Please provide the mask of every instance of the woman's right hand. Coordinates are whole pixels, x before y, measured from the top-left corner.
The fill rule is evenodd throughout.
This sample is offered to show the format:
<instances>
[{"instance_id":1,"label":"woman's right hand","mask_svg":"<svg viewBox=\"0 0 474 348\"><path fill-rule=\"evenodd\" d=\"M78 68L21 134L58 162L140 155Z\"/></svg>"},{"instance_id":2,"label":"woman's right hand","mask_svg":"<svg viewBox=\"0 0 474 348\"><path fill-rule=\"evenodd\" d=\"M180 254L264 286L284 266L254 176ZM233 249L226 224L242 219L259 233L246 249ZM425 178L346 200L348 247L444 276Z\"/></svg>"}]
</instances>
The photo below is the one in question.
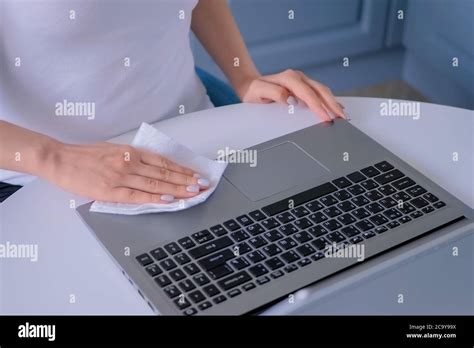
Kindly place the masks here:
<instances>
[{"instance_id":1,"label":"woman's right hand","mask_svg":"<svg viewBox=\"0 0 474 348\"><path fill-rule=\"evenodd\" d=\"M139 204L146 203L168 203L176 199L193 197L209 186L209 181L190 169L176 164L160 155L126 145L119 145L105 142L92 145L73 145L54 142L47 155L40 176L50 181L68 191L95 200L110 202Z\"/></svg>"}]
</instances>

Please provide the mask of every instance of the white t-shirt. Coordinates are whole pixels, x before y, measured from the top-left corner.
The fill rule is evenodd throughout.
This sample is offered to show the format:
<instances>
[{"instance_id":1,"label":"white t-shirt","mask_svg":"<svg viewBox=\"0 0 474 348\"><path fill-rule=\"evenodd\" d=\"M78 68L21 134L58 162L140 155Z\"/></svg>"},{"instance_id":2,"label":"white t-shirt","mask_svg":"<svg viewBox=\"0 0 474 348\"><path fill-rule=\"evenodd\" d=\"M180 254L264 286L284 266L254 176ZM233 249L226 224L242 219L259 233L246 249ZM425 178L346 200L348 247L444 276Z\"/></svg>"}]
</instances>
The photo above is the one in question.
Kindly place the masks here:
<instances>
[{"instance_id":1,"label":"white t-shirt","mask_svg":"<svg viewBox=\"0 0 474 348\"><path fill-rule=\"evenodd\" d=\"M189 40L191 16L197 0L40 0L33 1L12 0L0 0L0 118L15 124L53 137L61 141L72 143L86 143L102 141L138 127L143 122L153 122L180 114L213 107L201 82L194 71L194 63ZM23 184L31 180L31 176L0 169L0 181L16 184Z\"/></svg>"}]
</instances>

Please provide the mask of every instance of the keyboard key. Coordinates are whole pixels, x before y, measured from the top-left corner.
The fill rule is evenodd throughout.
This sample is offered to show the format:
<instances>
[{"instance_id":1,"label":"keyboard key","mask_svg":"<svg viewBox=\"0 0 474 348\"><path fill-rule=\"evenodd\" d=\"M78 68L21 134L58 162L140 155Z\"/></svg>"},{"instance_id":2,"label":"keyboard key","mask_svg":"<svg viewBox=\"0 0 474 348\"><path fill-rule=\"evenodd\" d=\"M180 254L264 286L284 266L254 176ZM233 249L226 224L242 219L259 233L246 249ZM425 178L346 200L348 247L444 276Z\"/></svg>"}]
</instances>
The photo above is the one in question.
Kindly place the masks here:
<instances>
[{"instance_id":1,"label":"keyboard key","mask_svg":"<svg viewBox=\"0 0 474 348\"><path fill-rule=\"evenodd\" d=\"M261 222L262 226L263 226L268 230L270 230L275 228L279 226L281 224L275 219L273 218L269 218Z\"/></svg>"},{"instance_id":2,"label":"keyboard key","mask_svg":"<svg viewBox=\"0 0 474 348\"><path fill-rule=\"evenodd\" d=\"M410 188L405 191L413 197L418 197L418 196L427 192L424 188L418 185L415 186Z\"/></svg>"},{"instance_id":3,"label":"keyboard key","mask_svg":"<svg viewBox=\"0 0 474 348\"><path fill-rule=\"evenodd\" d=\"M381 195L377 190L373 190L365 194L366 197L372 201L375 201L383 197L382 193Z\"/></svg>"},{"instance_id":4,"label":"keyboard key","mask_svg":"<svg viewBox=\"0 0 474 348\"><path fill-rule=\"evenodd\" d=\"M303 206L299 207L298 207L291 210L291 213L295 216L299 218L300 218L309 214L311 212L308 210Z\"/></svg>"},{"instance_id":5,"label":"keyboard key","mask_svg":"<svg viewBox=\"0 0 474 348\"><path fill-rule=\"evenodd\" d=\"M176 286L172 285L164 289L164 291L168 296L170 298L174 298L180 295L181 293L181 292Z\"/></svg>"},{"instance_id":6,"label":"keyboard key","mask_svg":"<svg viewBox=\"0 0 474 348\"><path fill-rule=\"evenodd\" d=\"M348 179L344 177L340 177L340 178L334 180L331 182L339 188L344 188L350 186L352 184Z\"/></svg>"},{"instance_id":7,"label":"keyboard key","mask_svg":"<svg viewBox=\"0 0 474 348\"><path fill-rule=\"evenodd\" d=\"M268 273L268 269L262 264L258 264L253 266L248 269L250 273L251 273L256 277L258 277L267 273Z\"/></svg>"},{"instance_id":8,"label":"keyboard key","mask_svg":"<svg viewBox=\"0 0 474 348\"><path fill-rule=\"evenodd\" d=\"M328 206L330 206L336 204L338 202L332 195L328 195L326 196L321 198L320 201L323 205Z\"/></svg>"},{"instance_id":9,"label":"keyboard key","mask_svg":"<svg viewBox=\"0 0 474 348\"><path fill-rule=\"evenodd\" d=\"M322 252L318 252L311 256L311 258L314 262L315 261L319 260L325 257L324 253Z\"/></svg>"},{"instance_id":10,"label":"keyboard key","mask_svg":"<svg viewBox=\"0 0 474 348\"><path fill-rule=\"evenodd\" d=\"M171 259L166 259L160 262L160 266L167 271L171 270L177 267L177 264Z\"/></svg>"},{"instance_id":11,"label":"keyboard key","mask_svg":"<svg viewBox=\"0 0 474 348\"><path fill-rule=\"evenodd\" d=\"M427 206L429 203L424 199L420 197L416 198L415 198L409 202L417 208L421 208Z\"/></svg>"},{"instance_id":12,"label":"keyboard key","mask_svg":"<svg viewBox=\"0 0 474 348\"><path fill-rule=\"evenodd\" d=\"M159 274L163 272L162 271L159 267L159 266L155 264L148 265L145 269L150 276L154 277Z\"/></svg>"},{"instance_id":13,"label":"keyboard key","mask_svg":"<svg viewBox=\"0 0 474 348\"><path fill-rule=\"evenodd\" d=\"M370 214L365 208L359 208L351 212L352 215L358 219L361 220L371 215Z\"/></svg>"},{"instance_id":14,"label":"keyboard key","mask_svg":"<svg viewBox=\"0 0 474 348\"><path fill-rule=\"evenodd\" d=\"M334 219L330 220L329 220L323 223L324 228L328 229L330 231L336 230L337 229L341 227L342 227L342 225Z\"/></svg>"},{"instance_id":15,"label":"keyboard key","mask_svg":"<svg viewBox=\"0 0 474 348\"><path fill-rule=\"evenodd\" d=\"M152 263L153 263L153 261L151 257L147 254L145 253L136 257L136 259L142 266L146 266Z\"/></svg>"},{"instance_id":16,"label":"keyboard key","mask_svg":"<svg viewBox=\"0 0 474 348\"><path fill-rule=\"evenodd\" d=\"M183 313L184 315L189 316L193 315L197 313L197 310L194 308L190 308L186 309Z\"/></svg>"},{"instance_id":17,"label":"keyboard key","mask_svg":"<svg viewBox=\"0 0 474 348\"><path fill-rule=\"evenodd\" d=\"M377 188L378 186L380 186L371 179L364 181L359 184L364 188L364 189L368 191Z\"/></svg>"},{"instance_id":18,"label":"keyboard key","mask_svg":"<svg viewBox=\"0 0 474 348\"><path fill-rule=\"evenodd\" d=\"M372 213L375 214L384 210L384 209L380 204L376 203L372 203L366 206L365 205L365 210L366 209Z\"/></svg>"},{"instance_id":19,"label":"keyboard key","mask_svg":"<svg viewBox=\"0 0 474 348\"><path fill-rule=\"evenodd\" d=\"M194 264L189 264L183 267L183 268L185 272L189 275L192 275L197 273L201 270Z\"/></svg>"},{"instance_id":20,"label":"keyboard key","mask_svg":"<svg viewBox=\"0 0 474 348\"><path fill-rule=\"evenodd\" d=\"M202 230L204 231L197 232L193 234L192 235L193 239L198 243L201 244L210 240L214 239L214 238L210 233L208 230Z\"/></svg>"},{"instance_id":21,"label":"keyboard key","mask_svg":"<svg viewBox=\"0 0 474 348\"><path fill-rule=\"evenodd\" d=\"M292 223L288 224L283 226L281 226L277 229L282 233L288 236L289 235L293 234L299 231L300 230L293 225L294 224L290 224Z\"/></svg>"},{"instance_id":22,"label":"keyboard key","mask_svg":"<svg viewBox=\"0 0 474 348\"><path fill-rule=\"evenodd\" d=\"M410 200L412 197L407 194L404 192L396 192L392 197L393 199L397 201L397 203L404 202Z\"/></svg>"},{"instance_id":23,"label":"keyboard key","mask_svg":"<svg viewBox=\"0 0 474 348\"><path fill-rule=\"evenodd\" d=\"M344 240L345 240L344 234L343 236L340 232L334 232L329 234L328 234L326 238L330 241L333 242L338 243Z\"/></svg>"},{"instance_id":24,"label":"keyboard key","mask_svg":"<svg viewBox=\"0 0 474 348\"><path fill-rule=\"evenodd\" d=\"M154 279L157 284L161 287L164 287L170 284L171 284L171 279L166 275L160 275Z\"/></svg>"},{"instance_id":25,"label":"keyboard key","mask_svg":"<svg viewBox=\"0 0 474 348\"><path fill-rule=\"evenodd\" d=\"M326 217L322 212L316 212L316 213L309 215L309 219L310 219L315 223L317 224L324 221L328 219L327 215Z\"/></svg>"},{"instance_id":26,"label":"keyboard key","mask_svg":"<svg viewBox=\"0 0 474 348\"><path fill-rule=\"evenodd\" d=\"M203 290L208 296L212 297L220 293L220 291L215 285L211 284L204 287L203 286Z\"/></svg>"},{"instance_id":27,"label":"keyboard key","mask_svg":"<svg viewBox=\"0 0 474 348\"><path fill-rule=\"evenodd\" d=\"M247 233L242 230L237 231L233 232L230 234L232 238L233 238L235 242L240 242L245 240L249 238L250 237Z\"/></svg>"},{"instance_id":28,"label":"keyboard key","mask_svg":"<svg viewBox=\"0 0 474 348\"><path fill-rule=\"evenodd\" d=\"M306 218L302 218L294 222L294 225L300 229L301 230L303 230L312 226L313 226L313 223L309 220Z\"/></svg>"},{"instance_id":29,"label":"keyboard key","mask_svg":"<svg viewBox=\"0 0 474 348\"><path fill-rule=\"evenodd\" d=\"M398 220L399 222L403 224L408 222L412 220L409 216L404 216Z\"/></svg>"},{"instance_id":30,"label":"keyboard key","mask_svg":"<svg viewBox=\"0 0 474 348\"><path fill-rule=\"evenodd\" d=\"M195 303L197 303L201 302L205 300L205 296L201 291L197 290L188 294L189 298Z\"/></svg>"},{"instance_id":31,"label":"keyboard key","mask_svg":"<svg viewBox=\"0 0 474 348\"><path fill-rule=\"evenodd\" d=\"M255 288L256 287L255 284L251 283L247 283L249 284L245 284L242 288L244 289L242 290L248 291Z\"/></svg>"},{"instance_id":32,"label":"keyboard key","mask_svg":"<svg viewBox=\"0 0 474 348\"><path fill-rule=\"evenodd\" d=\"M302 267L309 265L311 262L311 260L307 258L305 259L301 259L303 260L298 261L298 265Z\"/></svg>"},{"instance_id":33,"label":"keyboard key","mask_svg":"<svg viewBox=\"0 0 474 348\"><path fill-rule=\"evenodd\" d=\"M311 212L315 212L323 208L324 206L319 203L320 202L314 201L312 202L310 202L305 205L307 209L311 211Z\"/></svg>"},{"instance_id":34,"label":"keyboard key","mask_svg":"<svg viewBox=\"0 0 474 348\"><path fill-rule=\"evenodd\" d=\"M192 241L193 240L189 237L186 237L179 239L178 242L184 249L189 249L197 245Z\"/></svg>"},{"instance_id":35,"label":"keyboard key","mask_svg":"<svg viewBox=\"0 0 474 348\"><path fill-rule=\"evenodd\" d=\"M239 229L240 228L236 221L232 219L223 223L224 227L225 227L231 232Z\"/></svg>"},{"instance_id":36,"label":"keyboard key","mask_svg":"<svg viewBox=\"0 0 474 348\"><path fill-rule=\"evenodd\" d=\"M237 244L237 246L233 247L234 254L237 256L246 254L247 253L251 251L252 249L246 242L242 242L242 243Z\"/></svg>"},{"instance_id":37,"label":"keyboard key","mask_svg":"<svg viewBox=\"0 0 474 348\"><path fill-rule=\"evenodd\" d=\"M281 259L283 259L286 263L290 263L295 261L299 259L300 257L295 251L291 250L280 255Z\"/></svg>"},{"instance_id":38,"label":"keyboard key","mask_svg":"<svg viewBox=\"0 0 474 348\"><path fill-rule=\"evenodd\" d=\"M363 220L356 223L355 226L362 231L366 231L370 229L374 228L374 225L370 222L367 220Z\"/></svg>"},{"instance_id":39,"label":"keyboard key","mask_svg":"<svg viewBox=\"0 0 474 348\"><path fill-rule=\"evenodd\" d=\"M187 279L184 280L177 284L183 291L187 292L192 290L196 288L194 284L193 284L191 280Z\"/></svg>"},{"instance_id":40,"label":"keyboard key","mask_svg":"<svg viewBox=\"0 0 474 348\"><path fill-rule=\"evenodd\" d=\"M288 212L283 212L279 214L278 214L275 216L278 221L283 224L285 224L293 221L296 219L295 216L294 216Z\"/></svg>"},{"instance_id":41,"label":"keyboard key","mask_svg":"<svg viewBox=\"0 0 474 348\"><path fill-rule=\"evenodd\" d=\"M224 295L220 295L216 297L213 300L214 303L217 304L221 303L225 301L226 301L226 297Z\"/></svg>"},{"instance_id":42,"label":"keyboard key","mask_svg":"<svg viewBox=\"0 0 474 348\"><path fill-rule=\"evenodd\" d=\"M351 180L352 182L357 183L362 181L366 179L366 177L361 173L357 171L352 173L348 175L347 174L347 178Z\"/></svg>"},{"instance_id":43,"label":"keyboard key","mask_svg":"<svg viewBox=\"0 0 474 348\"><path fill-rule=\"evenodd\" d=\"M383 195L388 196L396 192L396 191L393 187L388 184L384 186L383 186L378 189L380 193L385 194Z\"/></svg>"},{"instance_id":44,"label":"keyboard key","mask_svg":"<svg viewBox=\"0 0 474 348\"><path fill-rule=\"evenodd\" d=\"M347 213L345 214L340 216L336 219L344 225L348 225L356 221L356 220L351 214Z\"/></svg>"},{"instance_id":45,"label":"keyboard key","mask_svg":"<svg viewBox=\"0 0 474 348\"><path fill-rule=\"evenodd\" d=\"M236 218L237 222L241 224L243 226L247 226L253 223L253 221L246 215L242 215Z\"/></svg>"},{"instance_id":46,"label":"keyboard key","mask_svg":"<svg viewBox=\"0 0 474 348\"><path fill-rule=\"evenodd\" d=\"M236 259L234 259L229 262L231 266L232 266L237 270L243 269L249 265L249 263L244 257L240 257Z\"/></svg>"},{"instance_id":47,"label":"keyboard key","mask_svg":"<svg viewBox=\"0 0 474 348\"><path fill-rule=\"evenodd\" d=\"M352 210L356 208L356 206L349 201L344 201L346 202L339 203L336 205L338 209L342 210L343 212L347 212Z\"/></svg>"},{"instance_id":48,"label":"keyboard key","mask_svg":"<svg viewBox=\"0 0 474 348\"><path fill-rule=\"evenodd\" d=\"M257 250L257 251L250 252L250 253L246 255L246 258L253 263L256 263L260 261L265 259L266 258L263 253Z\"/></svg>"},{"instance_id":49,"label":"keyboard key","mask_svg":"<svg viewBox=\"0 0 474 348\"><path fill-rule=\"evenodd\" d=\"M361 169L361 171L364 175L368 177L372 177L380 174L380 171L375 168L371 166L368 167L363 169Z\"/></svg>"},{"instance_id":50,"label":"keyboard key","mask_svg":"<svg viewBox=\"0 0 474 348\"><path fill-rule=\"evenodd\" d=\"M178 269L168 272L170 276L173 280L178 281L185 278L186 276L182 270Z\"/></svg>"},{"instance_id":51,"label":"keyboard key","mask_svg":"<svg viewBox=\"0 0 474 348\"><path fill-rule=\"evenodd\" d=\"M314 238L306 231L302 231L298 233L293 235L293 238L301 244L306 242Z\"/></svg>"},{"instance_id":52,"label":"keyboard key","mask_svg":"<svg viewBox=\"0 0 474 348\"><path fill-rule=\"evenodd\" d=\"M280 270L277 270L273 272L272 271L271 276L274 280L275 279L279 278L285 274Z\"/></svg>"},{"instance_id":53,"label":"keyboard key","mask_svg":"<svg viewBox=\"0 0 474 348\"><path fill-rule=\"evenodd\" d=\"M315 237L318 237L323 235L327 233L328 232L323 226L319 225L317 225L317 226L309 228L307 231Z\"/></svg>"},{"instance_id":54,"label":"keyboard key","mask_svg":"<svg viewBox=\"0 0 474 348\"><path fill-rule=\"evenodd\" d=\"M415 209L411 204L404 202L401 206L397 206L397 207L400 212L404 214L408 214L414 211L415 211Z\"/></svg>"},{"instance_id":55,"label":"keyboard key","mask_svg":"<svg viewBox=\"0 0 474 348\"><path fill-rule=\"evenodd\" d=\"M284 266L284 263L277 257L273 257L273 258L266 260L265 263L272 271L282 267Z\"/></svg>"},{"instance_id":56,"label":"keyboard key","mask_svg":"<svg viewBox=\"0 0 474 348\"><path fill-rule=\"evenodd\" d=\"M273 256L281 252L282 251L277 245L273 244L269 245L268 245L262 248L263 252L269 256Z\"/></svg>"},{"instance_id":57,"label":"keyboard key","mask_svg":"<svg viewBox=\"0 0 474 348\"><path fill-rule=\"evenodd\" d=\"M333 206L331 207L329 207L323 210L323 213L327 215L328 217L332 218L337 216L341 214L342 213L337 207Z\"/></svg>"},{"instance_id":58,"label":"keyboard key","mask_svg":"<svg viewBox=\"0 0 474 348\"><path fill-rule=\"evenodd\" d=\"M353 244L357 244L365 240L360 236L356 236L352 238L351 237L350 242Z\"/></svg>"},{"instance_id":59,"label":"keyboard key","mask_svg":"<svg viewBox=\"0 0 474 348\"><path fill-rule=\"evenodd\" d=\"M361 206L365 205L371 202L367 199L361 195L356 197L355 197L351 199L351 202L360 207Z\"/></svg>"},{"instance_id":60,"label":"keyboard key","mask_svg":"<svg viewBox=\"0 0 474 348\"><path fill-rule=\"evenodd\" d=\"M398 218L402 216L402 215L397 209L393 208L389 209L387 209L387 210L383 212L383 216L384 214L388 219L393 220Z\"/></svg>"},{"instance_id":61,"label":"keyboard key","mask_svg":"<svg viewBox=\"0 0 474 348\"><path fill-rule=\"evenodd\" d=\"M387 218L380 214L378 214L373 216L368 219L377 226L382 225L388 222Z\"/></svg>"},{"instance_id":62,"label":"keyboard key","mask_svg":"<svg viewBox=\"0 0 474 348\"><path fill-rule=\"evenodd\" d=\"M205 270L210 270L225 263L226 261L235 257L234 253L229 249L225 249L209 256L203 258L198 261L201 267Z\"/></svg>"},{"instance_id":63,"label":"keyboard key","mask_svg":"<svg viewBox=\"0 0 474 348\"><path fill-rule=\"evenodd\" d=\"M398 169L394 169L390 171L379 175L379 176L374 177L374 180L381 185L384 185L388 183L398 179L404 176Z\"/></svg>"},{"instance_id":64,"label":"keyboard key","mask_svg":"<svg viewBox=\"0 0 474 348\"><path fill-rule=\"evenodd\" d=\"M416 211L411 214L410 215L411 217L416 219L417 218L421 217L421 216L424 214L419 211Z\"/></svg>"},{"instance_id":65,"label":"keyboard key","mask_svg":"<svg viewBox=\"0 0 474 348\"><path fill-rule=\"evenodd\" d=\"M352 237L360 233L360 231L358 229L353 226L349 226L342 228L341 231L344 235L348 237Z\"/></svg>"},{"instance_id":66,"label":"keyboard key","mask_svg":"<svg viewBox=\"0 0 474 348\"><path fill-rule=\"evenodd\" d=\"M256 221L260 221L266 218L265 214L258 210L256 210L251 212L248 215L253 219Z\"/></svg>"},{"instance_id":67,"label":"keyboard key","mask_svg":"<svg viewBox=\"0 0 474 348\"><path fill-rule=\"evenodd\" d=\"M268 241L273 242L283 238L283 235L276 230L272 230L270 231L263 234L263 235Z\"/></svg>"},{"instance_id":68,"label":"keyboard key","mask_svg":"<svg viewBox=\"0 0 474 348\"><path fill-rule=\"evenodd\" d=\"M390 208L398 204L397 203L394 199L391 198L391 197L387 197L382 199L377 203L379 203L385 207L386 208Z\"/></svg>"},{"instance_id":69,"label":"keyboard key","mask_svg":"<svg viewBox=\"0 0 474 348\"><path fill-rule=\"evenodd\" d=\"M214 240L201 245L195 248L189 250L189 254L194 258L199 258L206 255L224 248L233 244L232 240L227 236L222 237Z\"/></svg>"},{"instance_id":70,"label":"keyboard key","mask_svg":"<svg viewBox=\"0 0 474 348\"><path fill-rule=\"evenodd\" d=\"M365 239L368 239L373 237L377 235L372 231L365 231L367 232L363 232L362 235Z\"/></svg>"},{"instance_id":71,"label":"keyboard key","mask_svg":"<svg viewBox=\"0 0 474 348\"><path fill-rule=\"evenodd\" d=\"M219 237L227 233L227 230L221 225L216 225L212 227L211 226L210 231L213 233L218 237Z\"/></svg>"},{"instance_id":72,"label":"keyboard key","mask_svg":"<svg viewBox=\"0 0 474 348\"><path fill-rule=\"evenodd\" d=\"M164 246L164 249L169 253L172 255L177 253L181 251L183 251L182 250L177 243L173 242Z\"/></svg>"},{"instance_id":73,"label":"keyboard key","mask_svg":"<svg viewBox=\"0 0 474 348\"><path fill-rule=\"evenodd\" d=\"M439 201L433 204L433 206L437 209L439 209L447 205L442 201Z\"/></svg>"},{"instance_id":74,"label":"keyboard key","mask_svg":"<svg viewBox=\"0 0 474 348\"><path fill-rule=\"evenodd\" d=\"M238 289L233 289L235 290L230 290L232 291L228 292L228 296L230 297L234 297L240 295L241 293L242 292Z\"/></svg>"},{"instance_id":75,"label":"keyboard key","mask_svg":"<svg viewBox=\"0 0 474 348\"><path fill-rule=\"evenodd\" d=\"M412 179L407 177L404 177L400 179L395 181L392 183L391 184L395 189L399 190L403 190L411 186L415 185L415 183Z\"/></svg>"},{"instance_id":76,"label":"keyboard key","mask_svg":"<svg viewBox=\"0 0 474 348\"><path fill-rule=\"evenodd\" d=\"M232 268L226 264L225 264L208 271L208 274L214 279L219 279L233 272Z\"/></svg>"},{"instance_id":77,"label":"keyboard key","mask_svg":"<svg viewBox=\"0 0 474 348\"><path fill-rule=\"evenodd\" d=\"M347 191L353 195L354 196L356 196L365 192L365 189L361 186L357 184L348 188Z\"/></svg>"},{"instance_id":78,"label":"keyboard key","mask_svg":"<svg viewBox=\"0 0 474 348\"><path fill-rule=\"evenodd\" d=\"M181 265L183 265L190 262L192 260L188 257L189 256L183 253L180 253L174 257L175 261L179 263Z\"/></svg>"},{"instance_id":79,"label":"keyboard key","mask_svg":"<svg viewBox=\"0 0 474 348\"><path fill-rule=\"evenodd\" d=\"M317 239L312 241L311 243L316 249L321 250L325 249L330 244L325 238L321 237Z\"/></svg>"},{"instance_id":80,"label":"keyboard key","mask_svg":"<svg viewBox=\"0 0 474 348\"><path fill-rule=\"evenodd\" d=\"M386 226L391 229L395 228L401 225L396 221L392 221L390 222L386 225Z\"/></svg>"},{"instance_id":81,"label":"keyboard key","mask_svg":"<svg viewBox=\"0 0 474 348\"><path fill-rule=\"evenodd\" d=\"M377 227L373 230L377 233L380 234L386 232L388 229L387 228L383 226L378 226L380 227Z\"/></svg>"},{"instance_id":82,"label":"keyboard key","mask_svg":"<svg viewBox=\"0 0 474 348\"><path fill-rule=\"evenodd\" d=\"M167 257L168 256L166 252L162 248L159 248L152 250L150 253L153 257L154 258L158 261L163 259Z\"/></svg>"},{"instance_id":83,"label":"keyboard key","mask_svg":"<svg viewBox=\"0 0 474 348\"><path fill-rule=\"evenodd\" d=\"M298 266L295 264L292 264L285 266L284 270L288 273L290 273L298 269Z\"/></svg>"},{"instance_id":84,"label":"keyboard key","mask_svg":"<svg viewBox=\"0 0 474 348\"><path fill-rule=\"evenodd\" d=\"M439 200L438 197L433 194L428 192L423 195L423 198L432 203L437 202Z\"/></svg>"},{"instance_id":85,"label":"keyboard key","mask_svg":"<svg viewBox=\"0 0 474 348\"><path fill-rule=\"evenodd\" d=\"M386 161L382 161L374 165L374 167L383 172L389 171L390 170L394 168L391 164Z\"/></svg>"},{"instance_id":86,"label":"keyboard key","mask_svg":"<svg viewBox=\"0 0 474 348\"><path fill-rule=\"evenodd\" d=\"M434 208L430 206L427 206L421 209L423 213L427 214L433 212L435 209Z\"/></svg>"},{"instance_id":87,"label":"keyboard key","mask_svg":"<svg viewBox=\"0 0 474 348\"><path fill-rule=\"evenodd\" d=\"M204 274L202 273L193 277L194 281L199 285L201 286L209 283L210 281L208 277Z\"/></svg>"},{"instance_id":88,"label":"keyboard key","mask_svg":"<svg viewBox=\"0 0 474 348\"><path fill-rule=\"evenodd\" d=\"M265 276L261 277L257 279L257 283L260 285L262 285L270 281L270 278L266 277L268 276Z\"/></svg>"},{"instance_id":89,"label":"keyboard key","mask_svg":"<svg viewBox=\"0 0 474 348\"><path fill-rule=\"evenodd\" d=\"M304 244L296 248L296 250L301 256L305 257L312 254L316 252L316 250L308 244Z\"/></svg>"},{"instance_id":90,"label":"keyboard key","mask_svg":"<svg viewBox=\"0 0 474 348\"><path fill-rule=\"evenodd\" d=\"M245 229L250 235L255 236L264 232L265 232L265 230L261 225L257 223L258 224L256 224L249 226Z\"/></svg>"},{"instance_id":91,"label":"keyboard key","mask_svg":"<svg viewBox=\"0 0 474 348\"><path fill-rule=\"evenodd\" d=\"M181 298L178 298L173 301L177 306L180 310L181 310L185 309L191 305L189 301L184 297L179 297Z\"/></svg>"},{"instance_id":92,"label":"keyboard key","mask_svg":"<svg viewBox=\"0 0 474 348\"><path fill-rule=\"evenodd\" d=\"M213 306L212 305L209 301L205 301L207 302L204 302L198 305L198 308L202 311L207 309Z\"/></svg>"},{"instance_id":93,"label":"keyboard key","mask_svg":"<svg viewBox=\"0 0 474 348\"><path fill-rule=\"evenodd\" d=\"M278 242L278 244L282 249L287 250L292 248L296 246L298 244L290 237L286 237L288 238L283 239Z\"/></svg>"},{"instance_id":94,"label":"keyboard key","mask_svg":"<svg viewBox=\"0 0 474 348\"><path fill-rule=\"evenodd\" d=\"M256 249L268 243L262 236L257 236L252 238L247 242L249 243Z\"/></svg>"},{"instance_id":95,"label":"keyboard key","mask_svg":"<svg viewBox=\"0 0 474 348\"><path fill-rule=\"evenodd\" d=\"M341 190L334 193L333 192L333 196L337 198L340 201L344 201L352 197L352 196L348 191L344 190Z\"/></svg>"}]
</instances>

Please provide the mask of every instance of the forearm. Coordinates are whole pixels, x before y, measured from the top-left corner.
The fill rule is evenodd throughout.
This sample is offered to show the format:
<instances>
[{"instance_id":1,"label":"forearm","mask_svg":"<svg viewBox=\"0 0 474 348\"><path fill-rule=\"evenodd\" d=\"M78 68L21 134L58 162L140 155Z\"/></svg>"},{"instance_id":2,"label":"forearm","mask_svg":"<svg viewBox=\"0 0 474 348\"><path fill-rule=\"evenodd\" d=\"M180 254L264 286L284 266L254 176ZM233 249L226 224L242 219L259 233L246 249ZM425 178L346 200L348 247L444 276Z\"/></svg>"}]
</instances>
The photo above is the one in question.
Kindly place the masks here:
<instances>
[{"instance_id":1,"label":"forearm","mask_svg":"<svg viewBox=\"0 0 474 348\"><path fill-rule=\"evenodd\" d=\"M193 12L192 23L192 29L205 48L222 70L238 94L241 98L251 81L260 76L260 75L252 60L226 1L224 0L200 0ZM238 58L238 67L234 63L236 58Z\"/></svg>"},{"instance_id":2,"label":"forearm","mask_svg":"<svg viewBox=\"0 0 474 348\"><path fill-rule=\"evenodd\" d=\"M0 168L10 170L41 176L47 167L47 163L51 161L53 150L61 143L49 137L26 129L4 121L0 120Z\"/></svg>"}]
</instances>

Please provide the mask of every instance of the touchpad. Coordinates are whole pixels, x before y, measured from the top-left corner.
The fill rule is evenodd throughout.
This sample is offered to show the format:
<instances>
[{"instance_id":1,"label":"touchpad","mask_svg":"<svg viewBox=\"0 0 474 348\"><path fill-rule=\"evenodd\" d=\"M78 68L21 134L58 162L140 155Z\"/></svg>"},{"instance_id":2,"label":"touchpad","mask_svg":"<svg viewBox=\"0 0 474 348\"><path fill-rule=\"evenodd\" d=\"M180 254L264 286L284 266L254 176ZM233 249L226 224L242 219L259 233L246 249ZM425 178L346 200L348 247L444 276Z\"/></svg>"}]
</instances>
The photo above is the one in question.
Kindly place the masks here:
<instances>
[{"instance_id":1,"label":"touchpad","mask_svg":"<svg viewBox=\"0 0 474 348\"><path fill-rule=\"evenodd\" d=\"M328 169L326 168L295 144L291 142L286 142L264 150L257 151L256 160L252 164L246 163L238 163L230 164L224 175L234 186L248 198L253 201L257 201L268 197L319 177L328 173Z\"/></svg>"}]
</instances>

